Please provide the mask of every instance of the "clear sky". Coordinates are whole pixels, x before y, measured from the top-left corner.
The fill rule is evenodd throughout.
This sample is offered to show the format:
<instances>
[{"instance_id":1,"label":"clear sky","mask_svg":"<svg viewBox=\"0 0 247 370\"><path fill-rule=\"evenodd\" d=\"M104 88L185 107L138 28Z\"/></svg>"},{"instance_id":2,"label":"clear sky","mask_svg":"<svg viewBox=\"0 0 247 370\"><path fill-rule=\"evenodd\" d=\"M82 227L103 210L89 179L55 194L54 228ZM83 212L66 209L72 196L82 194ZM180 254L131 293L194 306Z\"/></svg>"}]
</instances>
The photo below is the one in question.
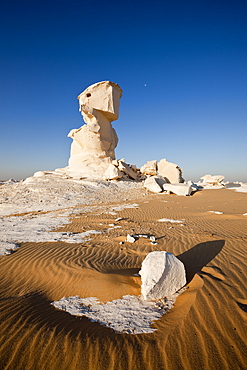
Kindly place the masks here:
<instances>
[{"instance_id":1,"label":"clear sky","mask_svg":"<svg viewBox=\"0 0 247 370\"><path fill-rule=\"evenodd\" d=\"M140 166L148 160L164 158L181 166L185 180L197 180L205 174L222 174L229 180L247 181L247 2L236 0L175 0L151 1L127 0L123 1L63 0L1 0L0 11L0 99L1 103L0 116L1 129L0 144L0 179L24 178L39 170L51 170L67 166L71 141L66 134L73 128L79 128L83 123L78 107L77 96L88 86L98 81L109 80L119 84L123 91L120 107L120 117L113 124L120 140L115 153L118 159L124 157L126 162Z\"/></svg>"}]
</instances>

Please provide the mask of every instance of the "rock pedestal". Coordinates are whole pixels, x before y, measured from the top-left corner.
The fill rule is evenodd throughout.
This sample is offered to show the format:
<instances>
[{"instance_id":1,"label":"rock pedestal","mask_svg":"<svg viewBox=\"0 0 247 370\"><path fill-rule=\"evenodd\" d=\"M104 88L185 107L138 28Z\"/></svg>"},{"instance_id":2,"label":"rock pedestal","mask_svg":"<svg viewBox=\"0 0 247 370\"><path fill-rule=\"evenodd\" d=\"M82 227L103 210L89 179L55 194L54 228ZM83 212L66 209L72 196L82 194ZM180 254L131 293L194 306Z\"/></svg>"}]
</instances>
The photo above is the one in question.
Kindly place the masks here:
<instances>
[{"instance_id":1,"label":"rock pedestal","mask_svg":"<svg viewBox=\"0 0 247 370\"><path fill-rule=\"evenodd\" d=\"M82 176L94 178L102 178L106 170L115 158L115 154L114 150L117 146L118 140L117 134L111 124L111 122L118 119L120 99L122 95L122 91L118 84L108 81L104 81L92 85L78 96L79 102L79 109L86 124L79 128L71 130L68 136L73 139L69 162L69 173L80 173Z\"/></svg>"}]
</instances>

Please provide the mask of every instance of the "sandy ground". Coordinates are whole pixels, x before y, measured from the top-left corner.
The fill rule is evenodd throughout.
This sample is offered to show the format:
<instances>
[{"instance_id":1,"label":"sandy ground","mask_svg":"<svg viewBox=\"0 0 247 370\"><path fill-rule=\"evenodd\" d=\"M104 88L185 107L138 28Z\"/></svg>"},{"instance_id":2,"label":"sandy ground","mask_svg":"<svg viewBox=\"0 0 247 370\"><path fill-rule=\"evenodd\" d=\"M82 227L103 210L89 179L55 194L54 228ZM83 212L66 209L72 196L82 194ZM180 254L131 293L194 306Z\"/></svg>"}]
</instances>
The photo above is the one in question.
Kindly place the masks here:
<instances>
[{"instance_id":1,"label":"sandy ground","mask_svg":"<svg viewBox=\"0 0 247 370\"><path fill-rule=\"evenodd\" d=\"M247 194L223 189L200 191L189 197L161 194L149 194L135 199L139 207L118 211L115 215L93 206L92 212L82 212L71 218L69 223L56 230L77 233L94 229L104 231L91 236L91 240L81 243L50 242L24 243L12 254L0 257L0 369L120 369L245 369L247 357L246 342L246 310L247 306L246 283L246 256L247 222ZM178 297L174 307L152 325L157 329L154 333L133 335L115 333L112 329L107 328L84 317L79 318L54 308L50 303L65 296L97 297L104 302L129 294L140 295L141 278L133 275L138 271L145 256L153 250L164 250L174 253L186 266L188 289ZM156 235L157 245L152 245L149 240L142 238L132 244L123 241L128 233ZM162 218L184 220L183 224L156 221ZM113 207L121 204L112 200L99 205ZM109 230L109 223L122 227ZM224 214L217 214L208 211L218 211ZM123 219L116 222L117 216Z\"/></svg>"}]
</instances>

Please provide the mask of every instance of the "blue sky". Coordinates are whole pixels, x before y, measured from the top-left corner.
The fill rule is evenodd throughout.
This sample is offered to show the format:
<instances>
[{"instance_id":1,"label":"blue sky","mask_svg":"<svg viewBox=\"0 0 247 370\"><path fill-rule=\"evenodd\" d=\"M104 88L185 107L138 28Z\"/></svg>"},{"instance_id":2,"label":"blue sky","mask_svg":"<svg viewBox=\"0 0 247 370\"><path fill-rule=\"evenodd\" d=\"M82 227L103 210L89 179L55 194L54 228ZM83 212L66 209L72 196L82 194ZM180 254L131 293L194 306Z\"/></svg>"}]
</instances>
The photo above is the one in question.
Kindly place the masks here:
<instances>
[{"instance_id":1,"label":"blue sky","mask_svg":"<svg viewBox=\"0 0 247 370\"><path fill-rule=\"evenodd\" d=\"M1 127L0 146L0 179L24 178L39 170L51 170L67 166L71 141L66 135L69 131L82 125L83 121L78 109L77 95L90 85L99 81L108 80L118 83L123 90L119 119L113 123L119 138L116 156L139 166L150 160L164 158L181 166L185 180L197 180L205 174L222 174L229 180L247 181L247 1L185 1L133 1L56 1L2 0L0 7L0 39L1 47L0 70Z\"/></svg>"}]
</instances>

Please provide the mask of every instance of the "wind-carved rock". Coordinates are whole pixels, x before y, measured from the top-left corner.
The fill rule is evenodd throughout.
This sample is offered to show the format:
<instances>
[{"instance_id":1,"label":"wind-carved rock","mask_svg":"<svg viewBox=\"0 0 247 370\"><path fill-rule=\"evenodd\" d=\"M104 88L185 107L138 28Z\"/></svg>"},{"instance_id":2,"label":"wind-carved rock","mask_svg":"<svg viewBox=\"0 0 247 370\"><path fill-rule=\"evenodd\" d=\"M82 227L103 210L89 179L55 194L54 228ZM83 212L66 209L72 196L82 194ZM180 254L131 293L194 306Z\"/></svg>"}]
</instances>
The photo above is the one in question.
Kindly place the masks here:
<instances>
[{"instance_id":1,"label":"wind-carved rock","mask_svg":"<svg viewBox=\"0 0 247 370\"><path fill-rule=\"evenodd\" d=\"M111 163L115 158L115 154L114 149L117 147L118 139L116 132L112 126L111 122L118 119L119 111L120 99L122 95L122 91L118 84L108 81L103 81L90 86L78 96L79 102L79 110L83 117L85 124L78 129L72 129L67 135L73 139L69 162L69 171L71 174L76 173L82 176L102 179L105 172Z\"/></svg>"}]
</instances>

